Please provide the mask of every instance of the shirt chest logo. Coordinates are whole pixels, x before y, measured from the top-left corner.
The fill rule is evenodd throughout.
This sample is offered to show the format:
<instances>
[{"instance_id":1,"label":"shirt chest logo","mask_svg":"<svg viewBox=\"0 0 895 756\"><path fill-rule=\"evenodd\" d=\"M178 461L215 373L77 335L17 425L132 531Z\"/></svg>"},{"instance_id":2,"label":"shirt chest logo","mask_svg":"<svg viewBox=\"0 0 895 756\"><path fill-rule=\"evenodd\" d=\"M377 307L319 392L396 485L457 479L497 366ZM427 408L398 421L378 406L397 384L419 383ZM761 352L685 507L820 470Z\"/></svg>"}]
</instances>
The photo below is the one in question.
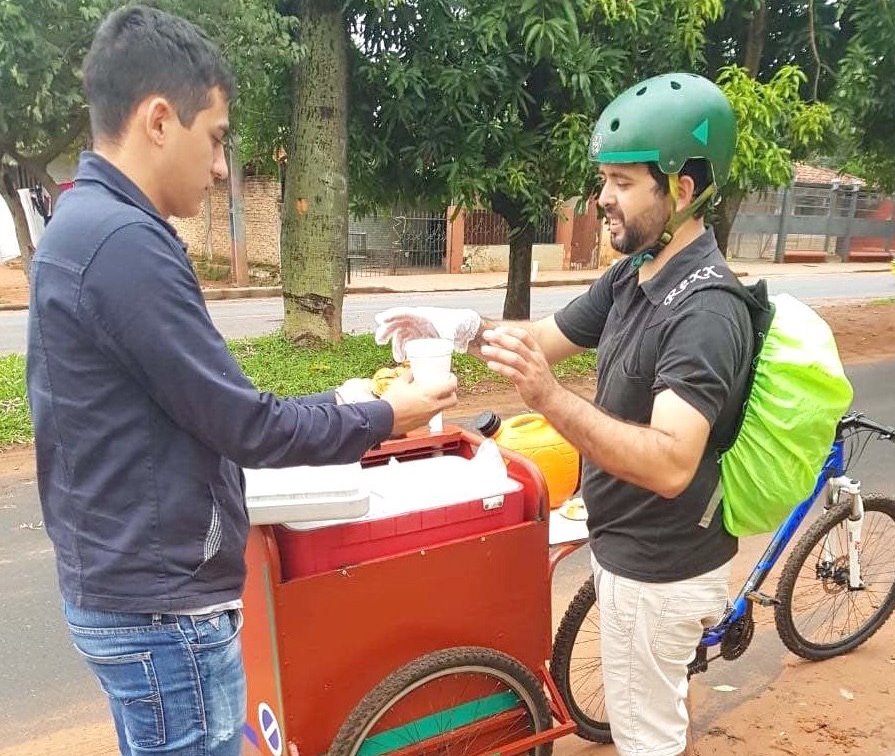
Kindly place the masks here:
<instances>
[{"instance_id":1,"label":"shirt chest logo","mask_svg":"<svg viewBox=\"0 0 895 756\"><path fill-rule=\"evenodd\" d=\"M663 303L666 307L669 305L692 284L698 281L702 281L712 279L724 279L723 275L719 273L715 270L715 264L698 269L687 276L674 288L666 295Z\"/></svg>"}]
</instances>

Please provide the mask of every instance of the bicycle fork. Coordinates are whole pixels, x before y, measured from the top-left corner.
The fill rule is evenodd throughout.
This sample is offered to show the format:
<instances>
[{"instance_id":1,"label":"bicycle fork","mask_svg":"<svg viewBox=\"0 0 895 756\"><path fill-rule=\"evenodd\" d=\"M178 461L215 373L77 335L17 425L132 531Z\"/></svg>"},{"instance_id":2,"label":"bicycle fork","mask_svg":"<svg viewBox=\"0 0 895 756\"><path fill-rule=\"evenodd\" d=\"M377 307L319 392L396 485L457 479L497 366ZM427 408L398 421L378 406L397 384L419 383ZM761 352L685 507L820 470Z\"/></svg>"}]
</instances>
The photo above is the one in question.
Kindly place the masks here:
<instances>
[{"instance_id":1,"label":"bicycle fork","mask_svg":"<svg viewBox=\"0 0 895 756\"><path fill-rule=\"evenodd\" d=\"M864 588L861 572L859 554L864 513L860 482L851 479L846 476L841 476L830 480L827 509L834 508L844 503L844 495L850 499L850 513L845 523L847 538L848 581L849 590L860 590ZM830 565L835 573L838 559L832 547L831 531L824 539L821 564Z\"/></svg>"}]
</instances>

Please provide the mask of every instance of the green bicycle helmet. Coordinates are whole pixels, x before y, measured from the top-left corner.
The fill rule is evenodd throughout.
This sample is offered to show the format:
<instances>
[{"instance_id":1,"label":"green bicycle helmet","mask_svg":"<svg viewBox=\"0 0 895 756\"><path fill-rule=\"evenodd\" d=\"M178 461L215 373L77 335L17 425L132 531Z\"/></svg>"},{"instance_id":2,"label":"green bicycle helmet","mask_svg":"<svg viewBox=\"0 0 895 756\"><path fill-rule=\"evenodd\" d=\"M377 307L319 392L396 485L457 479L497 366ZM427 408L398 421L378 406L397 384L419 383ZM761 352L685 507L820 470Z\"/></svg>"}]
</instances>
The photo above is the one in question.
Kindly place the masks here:
<instances>
[{"instance_id":1,"label":"green bicycle helmet","mask_svg":"<svg viewBox=\"0 0 895 756\"><path fill-rule=\"evenodd\" d=\"M626 90L604 109L594 129L590 144L590 159L599 163L628 163L655 162L665 174L677 174L688 159L705 158L711 165L714 183L718 188L727 182L736 142L736 118L726 96L714 83L701 76L685 73L671 73L650 78Z\"/></svg>"},{"instance_id":2,"label":"green bicycle helmet","mask_svg":"<svg viewBox=\"0 0 895 756\"><path fill-rule=\"evenodd\" d=\"M736 117L724 93L711 81L698 75L686 73L671 73L650 78L624 91L603 110L593 131L589 147L589 156L592 161L603 164L654 163L668 176L672 197L676 196L679 173L688 159L707 159L711 169L712 183L683 212L677 212L672 199L669 219L655 249L646 251L635 257L635 267L652 258L669 242L682 223L697 212L728 180L736 143Z\"/></svg>"}]
</instances>

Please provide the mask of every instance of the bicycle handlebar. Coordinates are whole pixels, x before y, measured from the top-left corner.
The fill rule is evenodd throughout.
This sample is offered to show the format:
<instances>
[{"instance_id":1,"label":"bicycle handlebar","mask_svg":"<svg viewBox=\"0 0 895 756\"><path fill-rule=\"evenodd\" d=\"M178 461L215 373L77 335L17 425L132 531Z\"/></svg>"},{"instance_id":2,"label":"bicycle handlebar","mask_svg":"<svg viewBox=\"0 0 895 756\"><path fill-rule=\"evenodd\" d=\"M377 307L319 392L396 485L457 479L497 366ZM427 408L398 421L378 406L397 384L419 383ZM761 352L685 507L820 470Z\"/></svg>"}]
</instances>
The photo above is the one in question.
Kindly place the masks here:
<instances>
[{"instance_id":1,"label":"bicycle handlebar","mask_svg":"<svg viewBox=\"0 0 895 756\"><path fill-rule=\"evenodd\" d=\"M851 412L842 418L837 429L837 438L844 431L852 429L860 429L872 431L878 433L882 439L895 441L895 427L887 427L867 418L861 412Z\"/></svg>"}]
</instances>

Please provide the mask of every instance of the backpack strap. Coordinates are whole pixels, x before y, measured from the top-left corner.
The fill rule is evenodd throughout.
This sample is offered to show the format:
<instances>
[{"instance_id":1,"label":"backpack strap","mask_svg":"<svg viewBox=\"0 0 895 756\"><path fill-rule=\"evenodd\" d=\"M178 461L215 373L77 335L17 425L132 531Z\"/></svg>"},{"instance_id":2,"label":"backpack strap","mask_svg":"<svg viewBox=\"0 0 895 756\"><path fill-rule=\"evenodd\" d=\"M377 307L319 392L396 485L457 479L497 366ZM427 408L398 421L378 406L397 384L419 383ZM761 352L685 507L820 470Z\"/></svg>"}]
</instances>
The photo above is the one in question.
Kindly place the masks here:
<instances>
[{"instance_id":1,"label":"backpack strap","mask_svg":"<svg viewBox=\"0 0 895 756\"><path fill-rule=\"evenodd\" d=\"M751 391L759 356L763 348L765 339L773 319L774 308L769 299L766 280L762 279L751 285L744 285L727 266L710 265L698 269L687 276L675 287L667 293L663 305L675 309L693 293L710 289L718 289L729 292L743 301L749 312L753 335L753 351L746 391L746 398L731 437L719 450L719 454L730 448L735 440L744 420L746 404Z\"/></svg>"},{"instance_id":2,"label":"backpack strap","mask_svg":"<svg viewBox=\"0 0 895 756\"><path fill-rule=\"evenodd\" d=\"M701 519L698 525L703 528L708 528L723 497L723 491L722 482L719 476L718 482L711 496Z\"/></svg>"},{"instance_id":3,"label":"backpack strap","mask_svg":"<svg viewBox=\"0 0 895 756\"><path fill-rule=\"evenodd\" d=\"M753 335L753 350L744 402L729 440L717 448L719 466L721 455L733 445L743 424L761 352L774 315L774 308L769 299L766 280L762 279L748 286L744 285L727 266L704 266L688 275L666 295L663 306L677 308L687 297L695 292L710 289L719 289L729 292L743 301L749 312ZM723 486L720 478L708 502L698 526L708 528L723 498Z\"/></svg>"}]
</instances>

